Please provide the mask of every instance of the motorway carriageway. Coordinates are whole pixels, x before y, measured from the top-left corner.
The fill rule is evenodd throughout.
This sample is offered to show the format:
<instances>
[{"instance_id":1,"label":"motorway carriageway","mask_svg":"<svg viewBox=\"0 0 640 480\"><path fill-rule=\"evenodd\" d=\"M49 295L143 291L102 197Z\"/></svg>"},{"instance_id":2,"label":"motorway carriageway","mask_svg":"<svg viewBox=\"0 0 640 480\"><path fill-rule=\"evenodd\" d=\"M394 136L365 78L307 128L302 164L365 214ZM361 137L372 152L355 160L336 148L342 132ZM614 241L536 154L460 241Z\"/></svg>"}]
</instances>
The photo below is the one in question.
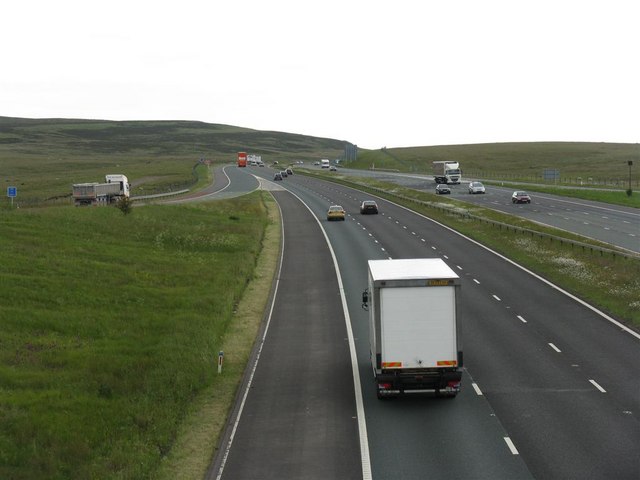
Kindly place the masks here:
<instances>
[{"instance_id":1,"label":"motorway carriageway","mask_svg":"<svg viewBox=\"0 0 640 480\"><path fill-rule=\"evenodd\" d=\"M351 189L296 175L280 183L290 191L273 192L282 211L284 234L283 262L268 328L259 342L260 361L251 365L252 383L243 396L242 415L237 410L210 478L493 478L636 478L640 468L637 451L640 440L637 417L640 393L637 337L609 322L602 315L510 262L442 226L380 199L381 215L360 217L356 208L366 196ZM369 361L366 313L360 309L360 295L366 284L366 260L370 258L409 258L442 257L463 279L461 312L465 366L462 392L455 401L423 396L381 401L376 398ZM325 211L330 203L343 204L349 214L346 222L324 222ZM338 275L333 267L332 250L340 270ZM270 178L270 170L251 172ZM239 178L250 171L236 172Z\"/></svg>"}]
</instances>

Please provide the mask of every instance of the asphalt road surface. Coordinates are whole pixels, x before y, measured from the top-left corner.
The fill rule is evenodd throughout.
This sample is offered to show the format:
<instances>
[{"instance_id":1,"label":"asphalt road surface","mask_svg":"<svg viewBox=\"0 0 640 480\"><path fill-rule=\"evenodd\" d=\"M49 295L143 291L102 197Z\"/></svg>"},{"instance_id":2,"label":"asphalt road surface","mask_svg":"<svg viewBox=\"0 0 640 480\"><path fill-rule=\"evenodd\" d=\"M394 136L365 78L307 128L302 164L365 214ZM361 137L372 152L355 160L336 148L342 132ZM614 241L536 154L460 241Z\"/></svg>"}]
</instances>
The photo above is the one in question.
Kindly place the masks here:
<instances>
[{"instance_id":1,"label":"asphalt road surface","mask_svg":"<svg viewBox=\"0 0 640 480\"><path fill-rule=\"evenodd\" d=\"M486 194L468 194L468 180L459 185L450 185L452 198L511 214L520 216L536 222L569 231L635 252L640 254L640 213L638 209L542 193L528 192L532 199L532 204L512 204L511 197L514 189L485 184ZM339 175L372 177L418 190L435 192L435 182L428 176L345 169L339 169Z\"/></svg>"},{"instance_id":2,"label":"asphalt road surface","mask_svg":"<svg viewBox=\"0 0 640 480\"><path fill-rule=\"evenodd\" d=\"M270 313L268 328L248 394L226 459L220 458L211 478L240 479L362 479L353 379L343 314L336 274L330 254L320 228L309 211L292 195L285 191L273 191L286 221L284 231L284 252L273 309Z\"/></svg>"},{"instance_id":3,"label":"asphalt road surface","mask_svg":"<svg viewBox=\"0 0 640 480\"><path fill-rule=\"evenodd\" d=\"M297 175L277 183L291 192L273 192L283 212L285 239L281 281L274 299L274 310L242 412L233 414L234 437L228 433L213 472L221 478L282 478L467 479L636 479L640 477L638 446L640 442L640 356L638 335L621 327L585 305L510 262L442 226L380 199L380 215L362 216L358 213L359 202L369 196L341 186ZM370 258L442 257L462 278L461 319L465 362L462 391L455 400L421 396L382 401L376 398L369 359L367 315L360 307L361 292L366 286L366 262ZM350 322L364 411L357 409L358 392L354 390L345 317ZM309 209L320 219L338 261L347 311L343 313L336 276L323 234ZM345 222L325 222L326 208L335 203L343 205L349 214ZM271 178L269 169L243 169L243 173Z\"/></svg>"}]
</instances>

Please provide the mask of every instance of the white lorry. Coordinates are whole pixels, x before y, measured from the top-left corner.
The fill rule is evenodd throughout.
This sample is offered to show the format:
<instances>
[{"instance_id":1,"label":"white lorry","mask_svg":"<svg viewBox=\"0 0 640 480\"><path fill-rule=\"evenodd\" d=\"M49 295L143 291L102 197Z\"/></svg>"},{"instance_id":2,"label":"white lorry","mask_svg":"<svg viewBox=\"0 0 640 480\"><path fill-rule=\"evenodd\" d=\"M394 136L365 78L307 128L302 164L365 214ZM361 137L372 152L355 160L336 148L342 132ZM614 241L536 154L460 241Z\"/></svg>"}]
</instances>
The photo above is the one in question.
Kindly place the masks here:
<instances>
[{"instance_id":1,"label":"white lorry","mask_svg":"<svg viewBox=\"0 0 640 480\"><path fill-rule=\"evenodd\" d=\"M448 184L460 184L462 175L461 174L460 166L458 162L446 161L436 161L432 162L434 181L439 184L441 183Z\"/></svg>"},{"instance_id":2,"label":"white lorry","mask_svg":"<svg viewBox=\"0 0 640 480\"><path fill-rule=\"evenodd\" d=\"M115 202L121 198L130 196L130 187L127 176L120 174L109 174L105 176L105 183L96 183L98 182L74 184L72 188L72 194L75 206L90 205L107 205Z\"/></svg>"},{"instance_id":3,"label":"white lorry","mask_svg":"<svg viewBox=\"0 0 640 480\"><path fill-rule=\"evenodd\" d=\"M327 159L322 159L321 162L321 168L329 168L330 166L330 161Z\"/></svg>"},{"instance_id":4,"label":"white lorry","mask_svg":"<svg viewBox=\"0 0 640 480\"><path fill-rule=\"evenodd\" d=\"M406 393L433 392L438 396L455 397L459 391L462 374L462 356L460 328L457 318L460 284L459 276L442 260L437 258L368 260L368 288L363 293L363 306L369 313L370 352L378 399Z\"/></svg>"}]
</instances>

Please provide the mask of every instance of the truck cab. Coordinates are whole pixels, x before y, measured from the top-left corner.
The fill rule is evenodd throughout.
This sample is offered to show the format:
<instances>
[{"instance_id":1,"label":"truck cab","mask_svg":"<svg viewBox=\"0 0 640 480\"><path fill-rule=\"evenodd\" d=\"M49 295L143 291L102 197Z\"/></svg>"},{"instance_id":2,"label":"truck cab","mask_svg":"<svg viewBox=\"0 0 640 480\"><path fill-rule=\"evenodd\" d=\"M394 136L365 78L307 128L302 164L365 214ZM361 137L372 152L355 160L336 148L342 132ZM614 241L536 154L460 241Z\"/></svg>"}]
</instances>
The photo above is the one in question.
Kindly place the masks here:
<instances>
[{"instance_id":1,"label":"truck cab","mask_svg":"<svg viewBox=\"0 0 640 480\"><path fill-rule=\"evenodd\" d=\"M120 194L123 196L130 197L130 185L128 179L125 175L121 174L106 174L105 179L106 183L120 183Z\"/></svg>"},{"instance_id":2,"label":"truck cab","mask_svg":"<svg viewBox=\"0 0 640 480\"><path fill-rule=\"evenodd\" d=\"M433 169L434 179L437 184L460 184L462 179L462 174L459 162L449 161L434 161L432 165Z\"/></svg>"}]
</instances>

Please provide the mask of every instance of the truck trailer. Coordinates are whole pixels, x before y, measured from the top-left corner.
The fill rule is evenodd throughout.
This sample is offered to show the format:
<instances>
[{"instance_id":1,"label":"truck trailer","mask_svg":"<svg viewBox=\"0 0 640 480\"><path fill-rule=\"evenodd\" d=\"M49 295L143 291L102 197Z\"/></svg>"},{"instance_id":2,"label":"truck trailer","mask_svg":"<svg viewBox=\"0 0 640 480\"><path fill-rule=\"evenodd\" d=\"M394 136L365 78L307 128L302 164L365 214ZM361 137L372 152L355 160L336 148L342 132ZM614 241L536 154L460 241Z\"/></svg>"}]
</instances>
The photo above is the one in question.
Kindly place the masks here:
<instances>
[{"instance_id":1,"label":"truck trailer","mask_svg":"<svg viewBox=\"0 0 640 480\"><path fill-rule=\"evenodd\" d=\"M438 396L455 397L460 389L463 362L460 328L457 318L460 284L460 280L456 273L440 258L422 258L414 259L368 260L368 287L363 293L363 306L369 313L369 334L371 359L378 399L408 393L430 392Z\"/></svg>"},{"instance_id":2,"label":"truck trailer","mask_svg":"<svg viewBox=\"0 0 640 480\"><path fill-rule=\"evenodd\" d=\"M92 205L106 205L114 203L121 198L130 196L130 188L128 179L125 175L119 174L109 174L105 176L105 183L100 183L96 182L75 184L72 187L72 195L75 206Z\"/></svg>"},{"instance_id":3,"label":"truck trailer","mask_svg":"<svg viewBox=\"0 0 640 480\"><path fill-rule=\"evenodd\" d=\"M432 162L434 181L439 184L441 183L448 184L461 184L461 172L459 163L450 161L436 161Z\"/></svg>"}]
</instances>

